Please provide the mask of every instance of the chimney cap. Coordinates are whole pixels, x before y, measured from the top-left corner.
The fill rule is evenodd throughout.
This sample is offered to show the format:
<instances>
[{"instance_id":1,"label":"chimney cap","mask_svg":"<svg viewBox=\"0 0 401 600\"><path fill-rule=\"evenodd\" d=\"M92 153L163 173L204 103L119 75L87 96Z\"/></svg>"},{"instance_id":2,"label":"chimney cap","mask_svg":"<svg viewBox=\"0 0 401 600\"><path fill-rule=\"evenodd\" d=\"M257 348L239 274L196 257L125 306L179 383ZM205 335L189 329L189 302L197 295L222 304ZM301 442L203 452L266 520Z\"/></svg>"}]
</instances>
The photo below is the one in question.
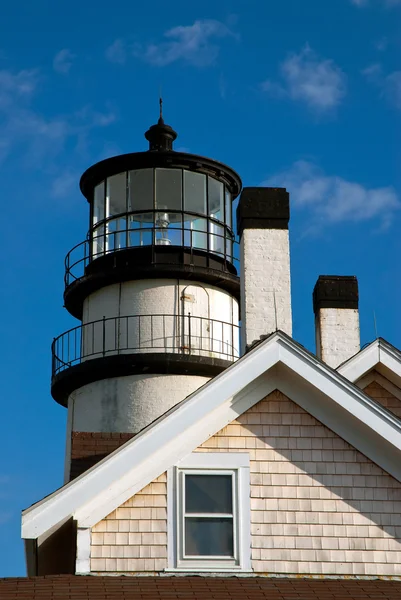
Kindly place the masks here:
<instances>
[{"instance_id":1,"label":"chimney cap","mask_svg":"<svg viewBox=\"0 0 401 600\"><path fill-rule=\"evenodd\" d=\"M359 294L358 291L358 282L356 276L320 275L315 285L313 292L313 305L315 316L321 308L358 309Z\"/></svg>"},{"instance_id":2,"label":"chimney cap","mask_svg":"<svg viewBox=\"0 0 401 600\"><path fill-rule=\"evenodd\" d=\"M289 194L285 188L263 187L247 187L242 190L237 209L237 234L242 235L244 229L288 229L288 224L290 216L289 199Z\"/></svg>"}]
</instances>

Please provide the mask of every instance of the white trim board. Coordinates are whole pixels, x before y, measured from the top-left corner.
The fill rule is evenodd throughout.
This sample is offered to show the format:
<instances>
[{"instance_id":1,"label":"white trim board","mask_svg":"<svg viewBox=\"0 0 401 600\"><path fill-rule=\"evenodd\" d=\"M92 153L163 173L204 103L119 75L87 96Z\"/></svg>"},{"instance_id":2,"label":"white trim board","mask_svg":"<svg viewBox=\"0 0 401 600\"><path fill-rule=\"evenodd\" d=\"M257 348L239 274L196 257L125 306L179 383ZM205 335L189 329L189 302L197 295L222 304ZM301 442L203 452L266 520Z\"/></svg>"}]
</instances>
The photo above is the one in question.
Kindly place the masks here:
<instances>
[{"instance_id":1,"label":"white trim board","mask_svg":"<svg viewBox=\"0 0 401 600\"><path fill-rule=\"evenodd\" d=\"M131 440L82 475L51 495L23 512L22 538L35 538L67 516L71 516L78 521L78 527L86 528L94 525L155 479L252 406L276 389L280 389L318 419L396 478L401 480L401 424L399 420L340 374L323 363L281 331L273 334L234 364L153 423ZM358 424L357 433L349 425ZM299 394L300 386L308 392ZM362 444L364 438L369 444Z\"/></svg>"},{"instance_id":2,"label":"white trim board","mask_svg":"<svg viewBox=\"0 0 401 600\"><path fill-rule=\"evenodd\" d=\"M401 389L401 352L393 346L381 338L378 338L355 355L340 365L337 369L338 372L352 382L356 382L373 370L377 371L397 387Z\"/></svg>"}]
</instances>

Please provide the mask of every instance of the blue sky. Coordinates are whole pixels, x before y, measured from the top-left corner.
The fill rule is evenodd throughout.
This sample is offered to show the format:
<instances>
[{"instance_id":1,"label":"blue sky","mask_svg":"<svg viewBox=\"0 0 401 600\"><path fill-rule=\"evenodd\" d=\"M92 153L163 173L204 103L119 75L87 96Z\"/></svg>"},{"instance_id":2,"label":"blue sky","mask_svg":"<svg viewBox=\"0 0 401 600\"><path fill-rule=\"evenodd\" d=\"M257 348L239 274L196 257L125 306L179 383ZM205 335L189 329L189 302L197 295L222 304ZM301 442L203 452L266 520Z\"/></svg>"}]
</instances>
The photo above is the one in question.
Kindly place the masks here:
<instances>
[{"instance_id":1,"label":"blue sky","mask_svg":"<svg viewBox=\"0 0 401 600\"><path fill-rule=\"evenodd\" d=\"M353 274L359 278L362 344L375 338L374 313L379 335L401 348L401 322L399 317L401 236L400 231L401 186L400 167L401 63L400 0L285 0L270 2L236 0L144 3L140 12L134 2L94 3L37 0L24 6L10 2L2 12L0 27L0 162L2 185L3 226L1 231L2 283L0 296L2 344L2 432L0 443L0 576L24 575L25 570L20 530L20 511L62 485L66 411L50 398L50 345L53 337L78 323L62 307L64 255L87 235L88 207L78 188L79 175L91 164L112 154L147 149L143 133L157 119L159 87L164 96L165 118L180 134L175 147L221 160L240 172L244 185L286 185L291 194L291 243L294 337L310 349L315 349L311 292L319 274Z\"/></svg>"}]
</instances>

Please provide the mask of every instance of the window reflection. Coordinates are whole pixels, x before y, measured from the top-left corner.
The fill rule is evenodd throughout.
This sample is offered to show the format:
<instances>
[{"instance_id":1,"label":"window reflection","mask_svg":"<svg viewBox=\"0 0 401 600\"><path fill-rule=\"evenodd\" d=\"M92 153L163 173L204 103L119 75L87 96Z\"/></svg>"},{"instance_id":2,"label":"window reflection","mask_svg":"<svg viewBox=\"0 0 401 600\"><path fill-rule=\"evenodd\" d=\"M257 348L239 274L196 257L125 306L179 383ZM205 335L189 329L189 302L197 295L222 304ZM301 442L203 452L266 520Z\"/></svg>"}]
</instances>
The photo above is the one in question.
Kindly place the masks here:
<instances>
[{"instance_id":1,"label":"window reflection","mask_svg":"<svg viewBox=\"0 0 401 600\"><path fill-rule=\"evenodd\" d=\"M206 190L206 176L202 174L188 171L184 171L184 207L186 211L201 213L201 214L207 215Z\"/></svg>"},{"instance_id":2,"label":"window reflection","mask_svg":"<svg viewBox=\"0 0 401 600\"><path fill-rule=\"evenodd\" d=\"M153 202L154 188L153 183L154 169L143 169L141 170L130 171L128 174L128 212L139 210L152 210L154 206Z\"/></svg>"},{"instance_id":3,"label":"window reflection","mask_svg":"<svg viewBox=\"0 0 401 600\"><path fill-rule=\"evenodd\" d=\"M210 177L208 177L208 188L209 210L209 215L220 221L224 221L224 184Z\"/></svg>"},{"instance_id":4,"label":"window reflection","mask_svg":"<svg viewBox=\"0 0 401 600\"><path fill-rule=\"evenodd\" d=\"M94 194L93 222L95 224L105 218L104 210L105 208L105 183L104 181L95 187Z\"/></svg>"},{"instance_id":5,"label":"window reflection","mask_svg":"<svg viewBox=\"0 0 401 600\"><path fill-rule=\"evenodd\" d=\"M106 201L106 218L118 214L127 212L126 205L127 185L126 172L107 178Z\"/></svg>"},{"instance_id":6,"label":"window reflection","mask_svg":"<svg viewBox=\"0 0 401 600\"><path fill-rule=\"evenodd\" d=\"M221 256L231 258L233 245L233 235L230 230L232 222L232 201L230 193L222 182L204 174L176 168L148 168L128 171L109 177L94 188L92 231L92 254L96 255L129 247L135 247L147 245L183 246L212 252Z\"/></svg>"}]
</instances>

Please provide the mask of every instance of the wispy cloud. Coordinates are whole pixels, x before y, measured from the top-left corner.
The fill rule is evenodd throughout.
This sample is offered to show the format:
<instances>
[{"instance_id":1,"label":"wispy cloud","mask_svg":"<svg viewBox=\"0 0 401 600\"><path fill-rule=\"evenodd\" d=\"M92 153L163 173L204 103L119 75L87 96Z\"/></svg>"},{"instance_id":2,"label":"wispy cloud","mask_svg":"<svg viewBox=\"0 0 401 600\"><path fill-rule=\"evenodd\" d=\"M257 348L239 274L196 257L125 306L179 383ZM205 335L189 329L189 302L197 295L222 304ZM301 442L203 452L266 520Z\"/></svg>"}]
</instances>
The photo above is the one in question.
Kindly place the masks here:
<instances>
[{"instance_id":1,"label":"wispy cloud","mask_svg":"<svg viewBox=\"0 0 401 600\"><path fill-rule=\"evenodd\" d=\"M77 188L77 183L79 179L79 175L77 172L67 171L56 176L53 180L51 184L50 192L53 197L57 198L61 198L66 197L73 193Z\"/></svg>"},{"instance_id":2,"label":"wispy cloud","mask_svg":"<svg viewBox=\"0 0 401 600\"><path fill-rule=\"evenodd\" d=\"M121 39L117 39L106 49L105 53L106 59L114 63L123 64L126 62L128 51L127 44Z\"/></svg>"},{"instance_id":3,"label":"wispy cloud","mask_svg":"<svg viewBox=\"0 0 401 600\"><path fill-rule=\"evenodd\" d=\"M20 102L28 101L35 91L39 82L39 73L37 69L32 69L28 70L24 70L14 73L12 71L4 70L0 70L0 110L4 110L13 105L15 101Z\"/></svg>"},{"instance_id":4,"label":"wispy cloud","mask_svg":"<svg viewBox=\"0 0 401 600\"><path fill-rule=\"evenodd\" d=\"M386 50L388 46L389 42L388 38L384 36L379 39L375 41L374 45L377 51L382 52Z\"/></svg>"},{"instance_id":5,"label":"wispy cloud","mask_svg":"<svg viewBox=\"0 0 401 600\"><path fill-rule=\"evenodd\" d=\"M77 147L81 138L94 128L105 127L115 120L114 111L99 112L90 107L84 107L68 115L59 115L48 117L35 109L35 95L41 87L39 83L43 81L37 69L15 72L4 70L0 71L0 160L4 160L17 151L20 159L30 166L36 166L46 158L48 165L52 164L56 158L64 149L68 142Z\"/></svg>"},{"instance_id":6,"label":"wispy cloud","mask_svg":"<svg viewBox=\"0 0 401 600\"><path fill-rule=\"evenodd\" d=\"M383 96L396 107L401 109L401 71L395 71L388 74L385 73L380 63L374 63L362 70L362 73L366 78L368 82L376 86L380 89L382 97Z\"/></svg>"},{"instance_id":7,"label":"wispy cloud","mask_svg":"<svg viewBox=\"0 0 401 600\"><path fill-rule=\"evenodd\" d=\"M13 515L14 514L10 511L5 511L7 512L0 512L0 526L7 523L12 519Z\"/></svg>"},{"instance_id":8,"label":"wispy cloud","mask_svg":"<svg viewBox=\"0 0 401 600\"><path fill-rule=\"evenodd\" d=\"M307 44L298 54L294 53L289 55L285 61L280 65L280 81L265 80L261 85L262 89L269 94L279 97L285 97L302 102L312 109L322 112L330 110L340 104L346 93L346 77L342 70L337 66L333 60L320 58Z\"/></svg>"},{"instance_id":9,"label":"wispy cloud","mask_svg":"<svg viewBox=\"0 0 401 600\"><path fill-rule=\"evenodd\" d=\"M61 74L67 74L72 66L73 61L76 57L76 55L72 53L69 49L66 48L59 51L55 56L53 60L53 69L57 72Z\"/></svg>"},{"instance_id":10,"label":"wispy cloud","mask_svg":"<svg viewBox=\"0 0 401 600\"><path fill-rule=\"evenodd\" d=\"M356 182L350 181L338 176L327 175L315 164L305 161L297 161L288 169L270 178L263 185L286 187L290 193L294 209L307 210L313 215L316 225L333 224L345 222L357 222L376 221L381 229L387 228L390 224L394 213L401 209L401 203L393 187L368 188Z\"/></svg>"},{"instance_id":11,"label":"wispy cloud","mask_svg":"<svg viewBox=\"0 0 401 600\"><path fill-rule=\"evenodd\" d=\"M129 55L139 58L154 66L162 67L177 62L181 62L200 67L208 66L214 63L219 53L220 48L217 41L226 38L238 39L238 35L227 25L217 20L210 19L197 20L191 25L173 27L163 34L163 40L157 43L150 43L144 44L127 42L121 39L116 39L106 50L106 57L109 61L117 63L124 63Z\"/></svg>"},{"instance_id":12,"label":"wispy cloud","mask_svg":"<svg viewBox=\"0 0 401 600\"><path fill-rule=\"evenodd\" d=\"M358 7L364 7L372 4L376 4L374 0L350 0L352 4L353 4ZM378 0L380 4L382 4L386 7L392 7L397 5L401 5L401 0Z\"/></svg>"}]
</instances>

